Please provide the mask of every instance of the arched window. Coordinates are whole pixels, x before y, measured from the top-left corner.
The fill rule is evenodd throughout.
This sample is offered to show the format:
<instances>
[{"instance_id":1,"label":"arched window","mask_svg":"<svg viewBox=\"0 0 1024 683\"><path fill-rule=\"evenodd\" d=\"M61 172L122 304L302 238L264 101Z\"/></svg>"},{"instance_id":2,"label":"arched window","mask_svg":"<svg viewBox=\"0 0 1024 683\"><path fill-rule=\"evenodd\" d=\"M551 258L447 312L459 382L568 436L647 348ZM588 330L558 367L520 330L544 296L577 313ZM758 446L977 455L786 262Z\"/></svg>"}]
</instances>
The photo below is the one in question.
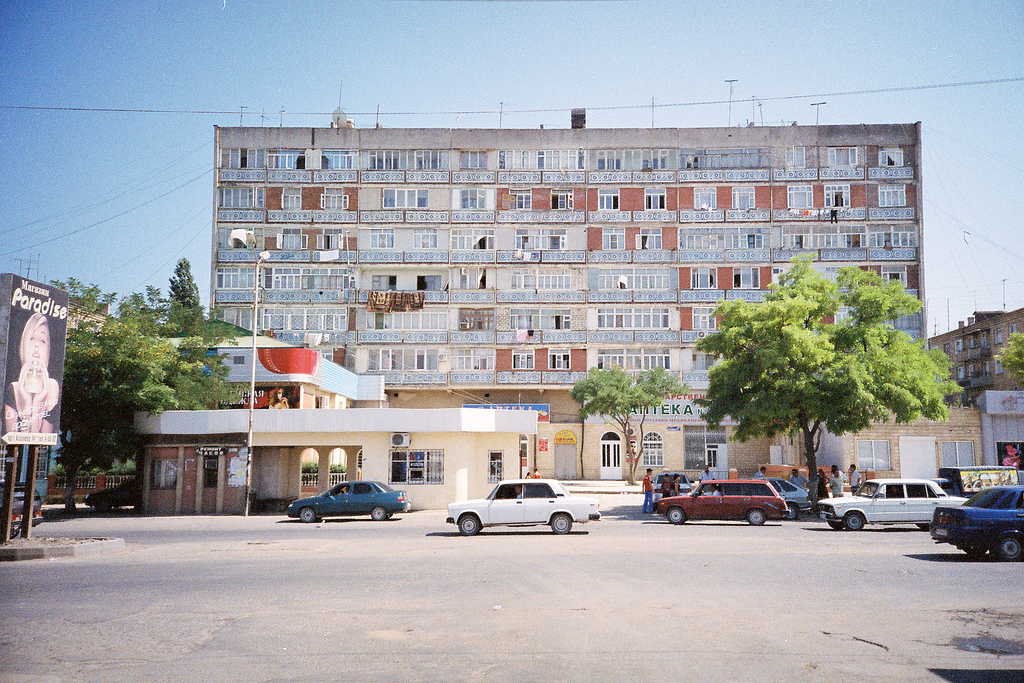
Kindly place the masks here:
<instances>
[{"instance_id":1,"label":"arched window","mask_svg":"<svg viewBox=\"0 0 1024 683\"><path fill-rule=\"evenodd\" d=\"M641 463L643 467L664 467L664 443L662 437L656 433L646 433L643 439L643 453Z\"/></svg>"}]
</instances>

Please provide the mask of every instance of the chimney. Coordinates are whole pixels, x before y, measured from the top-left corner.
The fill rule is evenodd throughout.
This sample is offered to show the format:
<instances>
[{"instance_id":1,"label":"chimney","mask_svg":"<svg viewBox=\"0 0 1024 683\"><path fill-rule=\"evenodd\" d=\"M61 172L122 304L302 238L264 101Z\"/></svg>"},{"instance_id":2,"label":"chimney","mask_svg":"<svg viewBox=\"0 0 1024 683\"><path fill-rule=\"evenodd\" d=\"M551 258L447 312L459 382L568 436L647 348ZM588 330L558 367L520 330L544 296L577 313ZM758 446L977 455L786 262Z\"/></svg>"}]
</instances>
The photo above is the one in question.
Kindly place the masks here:
<instances>
[{"instance_id":1,"label":"chimney","mask_svg":"<svg viewBox=\"0 0 1024 683\"><path fill-rule=\"evenodd\" d=\"M586 112L585 108L575 108L571 110L571 129L584 129L586 124Z\"/></svg>"}]
</instances>

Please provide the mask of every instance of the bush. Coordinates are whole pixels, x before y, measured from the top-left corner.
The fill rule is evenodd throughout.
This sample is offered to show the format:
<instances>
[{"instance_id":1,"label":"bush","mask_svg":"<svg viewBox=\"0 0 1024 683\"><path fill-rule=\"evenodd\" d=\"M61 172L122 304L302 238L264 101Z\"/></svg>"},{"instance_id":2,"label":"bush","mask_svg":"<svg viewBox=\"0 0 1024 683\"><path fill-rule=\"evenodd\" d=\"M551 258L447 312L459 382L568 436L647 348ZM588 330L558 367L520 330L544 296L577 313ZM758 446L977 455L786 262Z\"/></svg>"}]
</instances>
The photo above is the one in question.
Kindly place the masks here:
<instances>
[{"instance_id":1,"label":"bush","mask_svg":"<svg viewBox=\"0 0 1024 683\"><path fill-rule=\"evenodd\" d=\"M344 473L346 470L344 465L338 464L332 464L330 467L330 473Z\"/></svg>"},{"instance_id":2,"label":"bush","mask_svg":"<svg viewBox=\"0 0 1024 683\"><path fill-rule=\"evenodd\" d=\"M314 474L318 473L319 465L317 461L306 461L301 464L301 472L304 474Z\"/></svg>"}]
</instances>

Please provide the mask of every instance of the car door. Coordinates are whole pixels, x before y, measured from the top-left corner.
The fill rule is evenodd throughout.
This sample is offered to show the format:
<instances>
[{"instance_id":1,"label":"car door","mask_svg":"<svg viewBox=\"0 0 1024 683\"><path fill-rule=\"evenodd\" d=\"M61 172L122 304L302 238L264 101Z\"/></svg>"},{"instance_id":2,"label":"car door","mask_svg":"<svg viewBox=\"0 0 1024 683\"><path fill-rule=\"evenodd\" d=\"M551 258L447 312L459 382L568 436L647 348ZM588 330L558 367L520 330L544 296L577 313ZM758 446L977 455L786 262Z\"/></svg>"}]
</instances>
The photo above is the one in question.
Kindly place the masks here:
<instances>
[{"instance_id":1,"label":"car door","mask_svg":"<svg viewBox=\"0 0 1024 683\"><path fill-rule=\"evenodd\" d=\"M904 484L888 483L880 486L865 511L868 522L893 522L903 520L907 515L907 506Z\"/></svg>"},{"instance_id":2,"label":"car door","mask_svg":"<svg viewBox=\"0 0 1024 683\"><path fill-rule=\"evenodd\" d=\"M716 519L721 518L723 507L723 498L720 494L719 483L712 483L702 484L695 494L691 499L691 504L690 508L687 512L690 517L696 519Z\"/></svg>"},{"instance_id":3,"label":"car door","mask_svg":"<svg viewBox=\"0 0 1024 683\"><path fill-rule=\"evenodd\" d=\"M746 510L746 506L750 499L742 484L735 482L726 482L721 485L723 494L720 513L724 519L734 519L741 518L744 514Z\"/></svg>"},{"instance_id":4,"label":"car door","mask_svg":"<svg viewBox=\"0 0 1024 683\"><path fill-rule=\"evenodd\" d=\"M927 483L905 483L906 495L906 511L907 517L905 521L920 523L930 522L935 508L941 500L930 488Z\"/></svg>"},{"instance_id":5,"label":"car door","mask_svg":"<svg viewBox=\"0 0 1024 683\"><path fill-rule=\"evenodd\" d=\"M525 519L524 502L522 495L523 484L501 484L495 492L494 496L487 506L487 513L488 521L483 522L487 524L510 524L523 523Z\"/></svg>"},{"instance_id":6,"label":"car door","mask_svg":"<svg viewBox=\"0 0 1024 683\"><path fill-rule=\"evenodd\" d=\"M556 496L550 485L546 483L527 483L525 486L523 503L524 513L524 522L529 523L547 523L556 503Z\"/></svg>"},{"instance_id":7,"label":"car door","mask_svg":"<svg viewBox=\"0 0 1024 683\"><path fill-rule=\"evenodd\" d=\"M348 514L349 503L351 487L351 483L345 482L334 487L325 494L316 506L317 512L320 516L335 516Z\"/></svg>"},{"instance_id":8,"label":"car door","mask_svg":"<svg viewBox=\"0 0 1024 683\"><path fill-rule=\"evenodd\" d=\"M373 507L377 504L376 497L376 491L371 485L365 482L354 482L352 492L349 501L348 514L368 514Z\"/></svg>"}]
</instances>

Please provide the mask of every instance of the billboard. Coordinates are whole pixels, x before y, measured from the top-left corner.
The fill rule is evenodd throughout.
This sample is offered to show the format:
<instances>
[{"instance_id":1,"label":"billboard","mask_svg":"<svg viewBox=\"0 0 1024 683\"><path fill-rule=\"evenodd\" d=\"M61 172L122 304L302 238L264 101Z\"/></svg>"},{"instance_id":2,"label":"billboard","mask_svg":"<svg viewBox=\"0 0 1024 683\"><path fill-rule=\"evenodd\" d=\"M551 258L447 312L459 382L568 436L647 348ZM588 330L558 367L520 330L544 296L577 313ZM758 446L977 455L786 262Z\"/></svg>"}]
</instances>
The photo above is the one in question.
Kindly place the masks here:
<instances>
[{"instance_id":1,"label":"billboard","mask_svg":"<svg viewBox=\"0 0 1024 683\"><path fill-rule=\"evenodd\" d=\"M0 368L4 373L4 416L1 434L4 442L11 444L57 445L58 439L68 314L68 295L65 291L12 274L0 274Z\"/></svg>"}]
</instances>

